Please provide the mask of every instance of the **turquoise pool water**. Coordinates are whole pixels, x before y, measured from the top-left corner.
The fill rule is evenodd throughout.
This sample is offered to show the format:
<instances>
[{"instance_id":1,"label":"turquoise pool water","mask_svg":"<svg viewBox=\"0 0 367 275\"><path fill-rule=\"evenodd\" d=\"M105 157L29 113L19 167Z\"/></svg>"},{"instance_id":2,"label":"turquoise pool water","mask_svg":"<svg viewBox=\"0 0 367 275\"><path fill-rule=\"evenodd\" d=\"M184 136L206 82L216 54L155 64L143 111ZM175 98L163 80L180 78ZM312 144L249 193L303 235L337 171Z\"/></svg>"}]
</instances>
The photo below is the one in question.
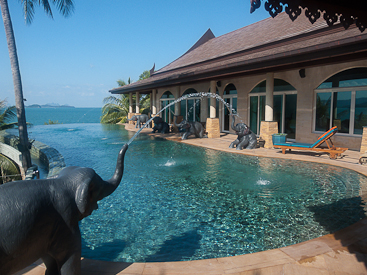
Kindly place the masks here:
<instances>
[{"instance_id":1,"label":"turquoise pool water","mask_svg":"<svg viewBox=\"0 0 367 275\"><path fill-rule=\"evenodd\" d=\"M245 156L196 147L146 136L140 134L131 144L125 157L125 172L120 186L112 195L99 202L99 209L80 222L84 257L101 260L135 262L191 260L230 256L256 252L286 246L314 238L343 228L365 217L364 206L359 196L360 185L367 184L367 178L347 169L312 163ZM68 166L75 165L91 167L106 180L112 176L118 151L133 135L121 126L93 124L63 124L61 125L35 126L29 130L30 137L54 147L63 155Z\"/></svg>"}]
</instances>

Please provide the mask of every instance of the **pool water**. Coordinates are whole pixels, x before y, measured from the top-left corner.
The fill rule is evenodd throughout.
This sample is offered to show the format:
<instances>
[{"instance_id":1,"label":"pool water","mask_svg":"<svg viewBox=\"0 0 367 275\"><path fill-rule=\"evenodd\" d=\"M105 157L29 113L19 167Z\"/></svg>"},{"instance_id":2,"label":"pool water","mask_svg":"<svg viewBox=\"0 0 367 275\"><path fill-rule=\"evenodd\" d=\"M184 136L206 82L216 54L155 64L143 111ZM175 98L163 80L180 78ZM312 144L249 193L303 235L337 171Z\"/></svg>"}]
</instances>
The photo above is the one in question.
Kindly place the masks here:
<instances>
[{"instance_id":1,"label":"pool water","mask_svg":"<svg viewBox=\"0 0 367 275\"><path fill-rule=\"evenodd\" d=\"M326 165L295 161L247 156L206 149L144 135L139 135L130 145L125 158L125 171L121 184L113 194L99 202L99 209L80 222L83 249L82 256L87 258L112 261L141 262L194 260L245 254L291 245L336 231L354 223L365 217L364 205L360 197L360 185L367 184L367 178L351 170ZM37 126L30 129L30 137L56 148L64 157L67 166L77 165L91 167L105 179L110 178L114 171L117 154L122 145L132 137L133 133L126 131L123 126L94 124L57 125Z\"/></svg>"}]
</instances>

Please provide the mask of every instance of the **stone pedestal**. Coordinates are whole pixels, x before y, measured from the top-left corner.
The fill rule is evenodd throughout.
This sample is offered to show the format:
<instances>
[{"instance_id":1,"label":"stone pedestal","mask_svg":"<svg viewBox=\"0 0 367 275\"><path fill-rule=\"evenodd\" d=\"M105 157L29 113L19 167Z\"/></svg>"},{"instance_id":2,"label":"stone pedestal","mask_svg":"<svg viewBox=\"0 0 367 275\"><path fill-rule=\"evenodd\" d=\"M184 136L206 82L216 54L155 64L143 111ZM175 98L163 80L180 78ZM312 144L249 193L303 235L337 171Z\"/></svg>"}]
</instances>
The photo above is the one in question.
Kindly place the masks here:
<instances>
[{"instance_id":1,"label":"stone pedestal","mask_svg":"<svg viewBox=\"0 0 367 275\"><path fill-rule=\"evenodd\" d=\"M271 149L269 148L273 148L273 146L272 135L278 133L278 122L274 121L261 121L260 132L260 137L264 140L265 140L264 148Z\"/></svg>"},{"instance_id":2,"label":"stone pedestal","mask_svg":"<svg viewBox=\"0 0 367 275\"><path fill-rule=\"evenodd\" d=\"M208 134L208 138L218 138L220 137L220 133L219 118L207 118L206 123L206 131Z\"/></svg>"},{"instance_id":3,"label":"stone pedestal","mask_svg":"<svg viewBox=\"0 0 367 275\"><path fill-rule=\"evenodd\" d=\"M365 154L363 153L367 153L367 126L364 126L363 129L362 139L361 144L360 153Z\"/></svg>"}]
</instances>

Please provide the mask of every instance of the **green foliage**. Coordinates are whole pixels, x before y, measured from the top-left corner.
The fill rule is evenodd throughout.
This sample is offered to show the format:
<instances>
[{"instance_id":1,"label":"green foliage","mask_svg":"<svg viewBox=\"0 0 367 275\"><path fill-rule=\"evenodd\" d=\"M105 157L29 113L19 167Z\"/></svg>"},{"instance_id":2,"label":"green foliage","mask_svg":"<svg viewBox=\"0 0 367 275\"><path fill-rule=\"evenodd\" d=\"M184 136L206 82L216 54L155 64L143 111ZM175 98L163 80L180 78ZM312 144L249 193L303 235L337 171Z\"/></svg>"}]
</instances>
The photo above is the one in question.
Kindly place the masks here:
<instances>
[{"instance_id":1,"label":"green foliage","mask_svg":"<svg viewBox=\"0 0 367 275\"><path fill-rule=\"evenodd\" d=\"M12 128L17 125L17 122L10 122L15 119L16 119L16 107L14 106L7 106L7 104L6 100L0 100L0 130L4 130L7 129Z\"/></svg>"},{"instance_id":2,"label":"green foliage","mask_svg":"<svg viewBox=\"0 0 367 275\"><path fill-rule=\"evenodd\" d=\"M132 83L131 78L130 80L130 76L127 82L127 83L123 80L119 79L118 81L117 79L117 82L120 87L123 86L127 85Z\"/></svg>"},{"instance_id":3,"label":"green foliage","mask_svg":"<svg viewBox=\"0 0 367 275\"><path fill-rule=\"evenodd\" d=\"M100 122L104 124L108 124L125 123L127 118L127 116L129 109L129 97L123 94L121 94L116 96L111 96L104 98L103 103L105 104L102 109L102 114Z\"/></svg>"},{"instance_id":4,"label":"green foliage","mask_svg":"<svg viewBox=\"0 0 367 275\"><path fill-rule=\"evenodd\" d=\"M22 0L21 2L23 6L24 15L25 21L26 19L27 24L31 24L35 12L34 8L36 7L34 6L41 6L43 7L46 14L53 18L53 15L50 4L49 2L53 3L64 17L68 17L74 10L73 0L54 0L50 1L46 0L39 1L41 0Z\"/></svg>"},{"instance_id":5,"label":"green foliage","mask_svg":"<svg viewBox=\"0 0 367 275\"><path fill-rule=\"evenodd\" d=\"M21 177L19 169L12 161L5 156L1 154L0 155L0 184L16 180L21 180Z\"/></svg>"},{"instance_id":6,"label":"green foliage","mask_svg":"<svg viewBox=\"0 0 367 275\"><path fill-rule=\"evenodd\" d=\"M139 76L139 80L141 80L146 79L150 77L150 71L147 70L145 71Z\"/></svg>"},{"instance_id":7,"label":"green foliage","mask_svg":"<svg viewBox=\"0 0 367 275\"><path fill-rule=\"evenodd\" d=\"M48 122L45 122L44 125L50 125L57 124L61 124L56 120L57 121L53 121L49 119Z\"/></svg>"},{"instance_id":8,"label":"green foliage","mask_svg":"<svg viewBox=\"0 0 367 275\"><path fill-rule=\"evenodd\" d=\"M127 117L129 110L129 95L123 94L118 94L120 95L106 97L103 101L104 105L102 109L102 115L100 121L101 123L106 124L127 123ZM150 110L150 95L142 95L139 102L140 108L140 112L143 114L149 114ZM117 80L118 85L121 87L132 83L130 76L127 82L121 79ZM150 75L149 71L145 71L139 76L139 80L145 79L149 77ZM136 96L135 94L132 96L133 104L136 103Z\"/></svg>"},{"instance_id":9,"label":"green foliage","mask_svg":"<svg viewBox=\"0 0 367 275\"><path fill-rule=\"evenodd\" d=\"M143 95L140 100L140 112L143 114L147 114L147 116L150 112L150 94L145 94L147 95Z\"/></svg>"}]
</instances>

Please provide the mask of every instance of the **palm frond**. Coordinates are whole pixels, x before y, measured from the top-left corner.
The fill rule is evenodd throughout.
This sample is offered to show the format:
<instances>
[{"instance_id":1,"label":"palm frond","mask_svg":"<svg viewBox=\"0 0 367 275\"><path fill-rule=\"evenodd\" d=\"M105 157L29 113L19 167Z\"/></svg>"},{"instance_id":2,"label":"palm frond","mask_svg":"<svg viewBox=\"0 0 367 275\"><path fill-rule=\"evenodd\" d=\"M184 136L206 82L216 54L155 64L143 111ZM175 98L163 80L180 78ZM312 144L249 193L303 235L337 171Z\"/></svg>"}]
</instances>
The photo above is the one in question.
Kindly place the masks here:
<instances>
[{"instance_id":1,"label":"palm frond","mask_svg":"<svg viewBox=\"0 0 367 275\"><path fill-rule=\"evenodd\" d=\"M34 0L21 0L23 7L24 18L27 24L31 24L32 20L33 22L34 10Z\"/></svg>"},{"instance_id":2,"label":"palm frond","mask_svg":"<svg viewBox=\"0 0 367 275\"><path fill-rule=\"evenodd\" d=\"M100 121L101 123L110 124L115 124L124 120L125 120L128 113L129 107L129 100L127 96L125 95L121 95L117 96L111 96L104 98L103 102L105 104L102 108L102 115Z\"/></svg>"},{"instance_id":3,"label":"palm frond","mask_svg":"<svg viewBox=\"0 0 367 275\"><path fill-rule=\"evenodd\" d=\"M60 11L63 16L67 17L71 15L74 11L74 5L73 0L52 0L57 3L56 4L59 11Z\"/></svg>"},{"instance_id":4,"label":"palm frond","mask_svg":"<svg viewBox=\"0 0 367 275\"><path fill-rule=\"evenodd\" d=\"M0 125L0 130L4 130L16 127L17 125L18 127L18 123L16 122L12 123L4 124Z\"/></svg>"},{"instance_id":5,"label":"palm frond","mask_svg":"<svg viewBox=\"0 0 367 275\"><path fill-rule=\"evenodd\" d=\"M1 128L6 125L11 125L16 124L14 125L18 124L14 122L15 123L11 122L11 121L16 118L16 107L14 106L6 107L6 100L2 100L1 102L0 100L0 111L1 109L0 118L0 128ZM14 126L10 126L10 128L12 127ZM9 128L8 126L7 128Z\"/></svg>"},{"instance_id":6,"label":"palm frond","mask_svg":"<svg viewBox=\"0 0 367 275\"><path fill-rule=\"evenodd\" d=\"M53 16L51 8L48 0L40 0L41 3L42 1L42 5L46 14L50 16L52 19L53 17Z\"/></svg>"},{"instance_id":7,"label":"palm frond","mask_svg":"<svg viewBox=\"0 0 367 275\"><path fill-rule=\"evenodd\" d=\"M46 14L52 18L53 18L53 15L51 7L50 2L49 0L21 0L21 4L23 5L23 11L26 23L31 24L32 23L35 11L35 6L42 6ZM55 5L59 12L65 17L67 17L73 13L74 9L74 5L73 0L51 0L51 3Z\"/></svg>"}]
</instances>

